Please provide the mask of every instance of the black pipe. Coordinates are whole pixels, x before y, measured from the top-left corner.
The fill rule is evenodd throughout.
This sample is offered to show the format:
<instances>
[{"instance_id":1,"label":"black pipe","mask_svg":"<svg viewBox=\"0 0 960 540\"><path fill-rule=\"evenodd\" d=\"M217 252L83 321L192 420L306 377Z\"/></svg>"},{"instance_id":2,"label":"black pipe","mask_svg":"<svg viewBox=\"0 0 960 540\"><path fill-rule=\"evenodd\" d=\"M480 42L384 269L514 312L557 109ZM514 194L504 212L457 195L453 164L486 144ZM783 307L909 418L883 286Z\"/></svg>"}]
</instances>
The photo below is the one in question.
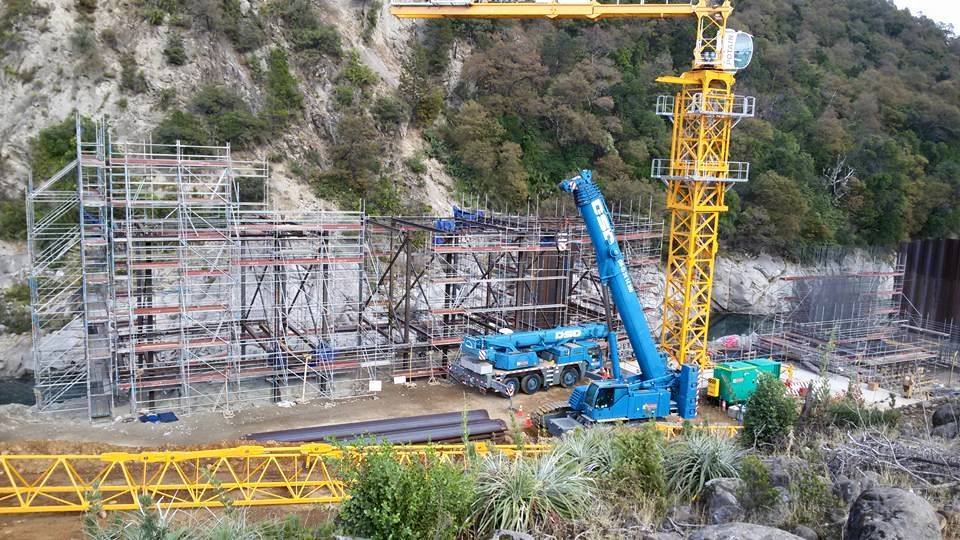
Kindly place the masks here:
<instances>
[{"instance_id":1,"label":"black pipe","mask_svg":"<svg viewBox=\"0 0 960 540\"><path fill-rule=\"evenodd\" d=\"M374 435L413 429L421 429L450 426L460 427L463 421L463 413L456 412L417 416L320 426L248 434L243 438L257 441L296 442L320 441L328 439L341 440L345 438L354 439L366 434ZM486 410L479 409L466 412L468 423L473 421L488 420L490 416Z\"/></svg>"},{"instance_id":2,"label":"black pipe","mask_svg":"<svg viewBox=\"0 0 960 540\"><path fill-rule=\"evenodd\" d=\"M468 439L487 438L492 438L507 431L505 421L495 419L493 420L481 420L468 423L465 430L462 425L439 426L430 428L417 428L362 437L342 438L338 441L347 443L358 441L368 444L418 444L434 442L455 441L460 440L463 436L465 431Z\"/></svg>"}]
</instances>

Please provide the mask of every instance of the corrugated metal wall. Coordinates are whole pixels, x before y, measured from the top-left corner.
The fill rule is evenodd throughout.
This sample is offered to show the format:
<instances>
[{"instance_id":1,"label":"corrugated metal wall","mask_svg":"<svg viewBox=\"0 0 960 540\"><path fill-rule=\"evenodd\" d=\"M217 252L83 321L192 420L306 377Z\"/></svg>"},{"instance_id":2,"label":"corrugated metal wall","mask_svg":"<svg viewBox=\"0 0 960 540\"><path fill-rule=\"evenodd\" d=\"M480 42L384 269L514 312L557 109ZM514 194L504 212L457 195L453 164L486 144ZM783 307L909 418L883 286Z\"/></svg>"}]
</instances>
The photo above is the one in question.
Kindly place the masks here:
<instances>
[{"instance_id":1,"label":"corrugated metal wall","mask_svg":"<svg viewBox=\"0 0 960 540\"><path fill-rule=\"evenodd\" d=\"M960 323L960 239L929 239L902 243L900 247L900 261L905 264L904 294L906 298L916 309L923 318L938 322L954 324Z\"/></svg>"}]
</instances>

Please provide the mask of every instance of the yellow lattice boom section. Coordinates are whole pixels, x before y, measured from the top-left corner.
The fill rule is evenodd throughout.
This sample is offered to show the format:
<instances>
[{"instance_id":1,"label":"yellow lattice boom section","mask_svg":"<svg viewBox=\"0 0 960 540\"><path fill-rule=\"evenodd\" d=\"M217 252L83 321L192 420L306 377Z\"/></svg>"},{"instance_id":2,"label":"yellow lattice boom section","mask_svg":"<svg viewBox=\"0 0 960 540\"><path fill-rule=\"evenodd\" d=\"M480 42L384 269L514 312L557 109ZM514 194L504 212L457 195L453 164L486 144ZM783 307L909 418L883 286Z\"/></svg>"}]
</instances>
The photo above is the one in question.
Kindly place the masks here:
<instances>
[{"instance_id":1,"label":"yellow lattice boom section","mask_svg":"<svg viewBox=\"0 0 960 540\"><path fill-rule=\"evenodd\" d=\"M679 84L682 89L675 95L672 116L674 121L671 154L667 171L658 171L655 163L654 174L668 181L667 205L670 217L661 343L671 357L680 363L694 362L706 368L710 365L707 346L715 257L718 246L719 217L727 208L724 201L725 193L732 182L747 181L749 164L728 161L731 130L736 120L753 114L753 99L733 94L734 76L722 71L702 70L685 73L680 77L662 77L658 81Z\"/></svg>"},{"instance_id":2,"label":"yellow lattice boom section","mask_svg":"<svg viewBox=\"0 0 960 540\"><path fill-rule=\"evenodd\" d=\"M0 454L0 514L83 512L95 507L108 511L138 509L143 496L163 508L191 509L230 506L254 506L340 503L348 497L343 467L355 468L366 453L383 448L378 446L334 446L326 444L307 444L293 447L244 446L194 451L112 452L100 454ZM432 459L466 465L468 453L479 457L500 454L512 459L540 456L553 448L551 444L499 445L480 442L466 445L412 445L390 447L401 461ZM704 425L691 428L708 431L718 437L735 437L740 426ZM656 428L668 439L679 436L685 428L681 424L657 423Z\"/></svg>"},{"instance_id":3,"label":"yellow lattice boom section","mask_svg":"<svg viewBox=\"0 0 960 540\"><path fill-rule=\"evenodd\" d=\"M259 446L247 446L199 451L115 452L93 455L0 455L0 514L44 512L81 512L89 510L94 503L104 510L133 510L139 508L140 498L145 495L163 508L214 508L224 506L225 502L237 506L340 503L347 497L340 467L355 465L367 452L380 447L337 447L325 444L308 444L303 446L275 448ZM429 455L443 461L463 462L466 451L464 445L434 445L430 446L398 446L393 448L401 460L424 459ZM511 446L474 443L471 447L478 457L498 452L512 458L540 455L550 447L539 445Z\"/></svg>"},{"instance_id":4,"label":"yellow lattice boom section","mask_svg":"<svg viewBox=\"0 0 960 540\"><path fill-rule=\"evenodd\" d=\"M595 20L617 18L635 18L646 19L718 16L725 19L732 9L728 1L700 0L692 2L688 0L612 3L602 3L590 1L494 2L478 2L453 0L417 1L393 0L390 9L391 13L400 18L428 19L433 18L496 19L582 19Z\"/></svg>"}]
</instances>

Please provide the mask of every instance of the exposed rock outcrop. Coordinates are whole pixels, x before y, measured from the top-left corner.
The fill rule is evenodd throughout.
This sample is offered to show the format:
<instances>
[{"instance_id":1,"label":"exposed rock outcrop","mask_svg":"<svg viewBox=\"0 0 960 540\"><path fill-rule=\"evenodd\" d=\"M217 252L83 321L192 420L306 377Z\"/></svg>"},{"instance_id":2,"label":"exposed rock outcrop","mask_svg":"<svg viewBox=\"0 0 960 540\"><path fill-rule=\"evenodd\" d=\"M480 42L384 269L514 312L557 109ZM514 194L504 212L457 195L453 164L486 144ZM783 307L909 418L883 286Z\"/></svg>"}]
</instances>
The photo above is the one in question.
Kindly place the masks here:
<instances>
[{"instance_id":1,"label":"exposed rock outcrop","mask_svg":"<svg viewBox=\"0 0 960 540\"><path fill-rule=\"evenodd\" d=\"M780 257L763 254L756 256L728 253L717 255L715 270L713 298L714 307L720 311L758 315L767 315L779 311L784 298L792 295L792 282L783 278L824 272L824 268L792 262ZM852 251L838 262L828 263L825 267L826 271L840 273L850 273L870 271L888 271L892 269L893 256L876 258L863 251Z\"/></svg>"},{"instance_id":2,"label":"exposed rock outcrop","mask_svg":"<svg viewBox=\"0 0 960 540\"><path fill-rule=\"evenodd\" d=\"M941 536L938 515L926 500L905 490L889 487L873 487L863 492L853 505L846 524L844 538L851 540L939 540Z\"/></svg>"},{"instance_id":3,"label":"exposed rock outcrop","mask_svg":"<svg viewBox=\"0 0 960 540\"><path fill-rule=\"evenodd\" d=\"M960 402L948 402L938 407L933 414L931 420L932 426L936 427L960 421Z\"/></svg>"},{"instance_id":4,"label":"exposed rock outcrop","mask_svg":"<svg viewBox=\"0 0 960 540\"><path fill-rule=\"evenodd\" d=\"M748 523L735 522L704 527L689 536L689 540L804 540L801 537L780 529Z\"/></svg>"},{"instance_id":5,"label":"exposed rock outcrop","mask_svg":"<svg viewBox=\"0 0 960 540\"><path fill-rule=\"evenodd\" d=\"M744 509L737 497L737 493L741 489L743 484L741 480L733 478L718 478L707 482L700 498L702 511L706 522L712 524L720 524L738 521L744 517Z\"/></svg>"}]
</instances>

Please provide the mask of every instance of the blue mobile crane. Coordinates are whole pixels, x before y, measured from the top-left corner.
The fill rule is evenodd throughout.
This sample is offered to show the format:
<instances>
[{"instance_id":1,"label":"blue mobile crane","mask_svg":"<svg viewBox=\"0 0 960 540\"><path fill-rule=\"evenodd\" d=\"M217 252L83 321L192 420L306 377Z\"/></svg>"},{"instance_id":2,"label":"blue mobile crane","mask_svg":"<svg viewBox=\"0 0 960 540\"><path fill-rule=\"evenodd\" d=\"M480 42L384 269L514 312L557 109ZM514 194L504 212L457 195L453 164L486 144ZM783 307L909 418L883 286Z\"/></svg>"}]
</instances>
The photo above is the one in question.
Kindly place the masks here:
<instances>
[{"instance_id":1,"label":"blue mobile crane","mask_svg":"<svg viewBox=\"0 0 960 540\"><path fill-rule=\"evenodd\" d=\"M568 388L574 386L586 373L601 370L603 363L602 342L611 338L614 348L616 336L609 332L605 324L587 324L539 330L464 337L460 349L460 358L448 367L449 373L462 383L479 388L484 391L492 390L508 397L513 396L519 390L529 395L549 386L558 385Z\"/></svg>"},{"instance_id":2,"label":"blue mobile crane","mask_svg":"<svg viewBox=\"0 0 960 540\"><path fill-rule=\"evenodd\" d=\"M602 364L601 344L605 341L613 378L592 380L589 384L575 387L567 403L538 412L538 423L552 434L558 435L578 426L602 422L647 420L677 414L684 419L696 416L699 366L687 364L677 369L668 368L667 357L659 351L651 335L617 239L611 215L599 187L593 182L591 170L584 170L576 177L563 181L558 187L572 194L594 247L599 278L616 307L640 369L640 374L623 377L620 369L616 335L604 324L590 324L488 336L466 336L462 344L460 361L450 368L454 376L469 384L512 396L518 388L529 394L553 383L571 387L581 376L600 368ZM568 362L557 352L569 351Z\"/></svg>"}]
</instances>

